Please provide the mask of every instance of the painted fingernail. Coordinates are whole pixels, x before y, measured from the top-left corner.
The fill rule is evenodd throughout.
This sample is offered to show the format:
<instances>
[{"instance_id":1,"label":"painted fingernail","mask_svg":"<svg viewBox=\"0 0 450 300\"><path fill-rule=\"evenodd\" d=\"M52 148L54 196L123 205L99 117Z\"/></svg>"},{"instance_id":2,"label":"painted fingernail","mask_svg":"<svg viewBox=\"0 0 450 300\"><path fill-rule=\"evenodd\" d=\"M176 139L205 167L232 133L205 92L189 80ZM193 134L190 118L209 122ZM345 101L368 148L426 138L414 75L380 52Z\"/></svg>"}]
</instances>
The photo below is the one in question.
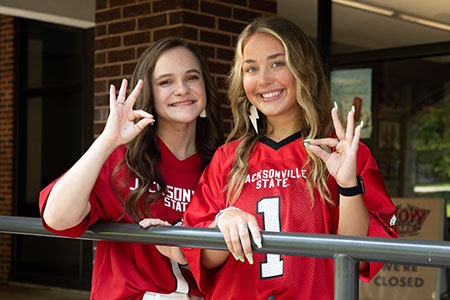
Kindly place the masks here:
<instances>
[{"instance_id":1,"label":"painted fingernail","mask_svg":"<svg viewBox=\"0 0 450 300\"><path fill-rule=\"evenodd\" d=\"M307 142L309 142L315 140L313 139L305 139L302 141Z\"/></svg>"},{"instance_id":2,"label":"painted fingernail","mask_svg":"<svg viewBox=\"0 0 450 300\"><path fill-rule=\"evenodd\" d=\"M157 220L155 219L151 219L150 222L154 224L155 223L157 223Z\"/></svg>"},{"instance_id":3,"label":"painted fingernail","mask_svg":"<svg viewBox=\"0 0 450 300\"><path fill-rule=\"evenodd\" d=\"M361 127L362 129L364 125L364 121L361 121L360 125Z\"/></svg>"},{"instance_id":4,"label":"painted fingernail","mask_svg":"<svg viewBox=\"0 0 450 300\"><path fill-rule=\"evenodd\" d=\"M232 254L235 259L235 260L239 260L239 259L233 252Z\"/></svg>"},{"instance_id":5,"label":"painted fingernail","mask_svg":"<svg viewBox=\"0 0 450 300\"><path fill-rule=\"evenodd\" d=\"M249 254L246 254L247 259L250 264L252 265L254 263L253 260L252 253L247 253Z\"/></svg>"},{"instance_id":6,"label":"painted fingernail","mask_svg":"<svg viewBox=\"0 0 450 300\"><path fill-rule=\"evenodd\" d=\"M334 102L334 106L336 109L337 110L338 110L338 106L337 102Z\"/></svg>"},{"instance_id":7,"label":"painted fingernail","mask_svg":"<svg viewBox=\"0 0 450 300\"><path fill-rule=\"evenodd\" d=\"M243 256L238 256L238 257L241 262L245 262L245 260Z\"/></svg>"},{"instance_id":8,"label":"painted fingernail","mask_svg":"<svg viewBox=\"0 0 450 300\"><path fill-rule=\"evenodd\" d=\"M144 221L140 221L139 224L141 226L145 226L149 223L147 221L143 220Z\"/></svg>"},{"instance_id":9,"label":"painted fingernail","mask_svg":"<svg viewBox=\"0 0 450 300\"><path fill-rule=\"evenodd\" d=\"M355 107L356 106L352 105L351 110L354 114L355 112Z\"/></svg>"},{"instance_id":10,"label":"painted fingernail","mask_svg":"<svg viewBox=\"0 0 450 300\"><path fill-rule=\"evenodd\" d=\"M310 144L308 142L304 142L304 144L305 148L309 148Z\"/></svg>"},{"instance_id":11,"label":"painted fingernail","mask_svg":"<svg viewBox=\"0 0 450 300\"><path fill-rule=\"evenodd\" d=\"M257 248L262 248L262 246L261 239L257 238L255 240L254 238L255 245L256 243Z\"/></svg>"}]
</instances>

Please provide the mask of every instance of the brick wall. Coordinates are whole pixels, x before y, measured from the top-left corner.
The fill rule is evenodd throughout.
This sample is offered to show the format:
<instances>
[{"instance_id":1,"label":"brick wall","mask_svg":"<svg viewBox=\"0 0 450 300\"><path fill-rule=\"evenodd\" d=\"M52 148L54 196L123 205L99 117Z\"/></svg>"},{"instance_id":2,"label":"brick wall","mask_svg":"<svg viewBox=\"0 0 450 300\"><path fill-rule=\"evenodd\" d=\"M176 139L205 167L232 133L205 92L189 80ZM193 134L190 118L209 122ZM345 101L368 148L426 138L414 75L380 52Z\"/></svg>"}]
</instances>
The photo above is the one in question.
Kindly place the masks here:
<instances>
[{"instance_id":1,"label":"brick wall","mask_svg":"<svg viewBox=\"0 0 450 300\"><path fill-rule=\"evenodd\" d=\"M13 164L12 160L13 154L13 98L14 92L13 88L14 72L14 60L13 56L14 48L14 34L13 17L0 15L0 215L12 215L12 187L13 179L12 168ZM8 280L11 262L11 236L7 234L0 234L0 282L4 282Z\"/></svg>"},{"instance_id":2,"label":"brick wall","mask_svg":"<svg viewBox=\"0 0 450 300\"><path fill-rule=\"evenodd\" d=\"M208 59L209 67L221 94L226 120L227 130L231 123L231 113L225 94L225 79L228 72L233 55L233 43L237 35L251 19L261 15L271 15L276 14L276 0L228 0L214 1L192 0L97 0L96 7L95 52L95 79L94 88L95 92L94 135L100 134L103 129L108 113L108 88L110 84L119 85L122 78L130 79L137 60L141 53L153 42L167 36L179 36L187 39L198 45Z\"/></svg>"},{"instance_id":3,"label":"brick wall","mask_svg":"<svg viewBox=\"0 0 450 300\"><path fill-rule=\"evenodd\" d=\"M259 15L272 15L276 13L276 0L223 0L217 1L185 0L96 0L95 56L94 85L95 98L94 135L100 134L103 129L108 111L108 86L112 84L119 85L122 78L130 79L138 57L151 43L166 36L179 36L187 39L198 45L208 59L210 70L220 91L228 127L231 125L229 105L225 95L226 91L225 80L233 55L233 43L237 35L250 20ZM13 141L14 51L14 34L13 17L0 15L0 215L12 215L13 151ZM0 283L8 281L11 266L11 235L0 234Z\"/></svg>"}]
</instances>

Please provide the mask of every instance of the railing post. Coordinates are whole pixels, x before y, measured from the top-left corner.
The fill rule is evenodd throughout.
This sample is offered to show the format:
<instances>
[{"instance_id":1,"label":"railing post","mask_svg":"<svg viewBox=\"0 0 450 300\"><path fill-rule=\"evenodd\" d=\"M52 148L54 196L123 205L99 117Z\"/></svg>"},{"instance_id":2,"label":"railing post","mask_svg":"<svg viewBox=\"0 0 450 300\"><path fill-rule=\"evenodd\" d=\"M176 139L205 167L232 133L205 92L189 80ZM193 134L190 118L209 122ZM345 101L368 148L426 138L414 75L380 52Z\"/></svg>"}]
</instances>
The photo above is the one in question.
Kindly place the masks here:
<instances>
[{"instance_id":1,"label":"railing post","mask_svg":"<svg viewBox=\"0 0 450 300\"><path fill-rule=\"evenodd\" d=\"M359 300L359 262L351 257L347 255L341 254L334 254L335 271L335 275L334 300Z\"/></svg>"}]
</instances>

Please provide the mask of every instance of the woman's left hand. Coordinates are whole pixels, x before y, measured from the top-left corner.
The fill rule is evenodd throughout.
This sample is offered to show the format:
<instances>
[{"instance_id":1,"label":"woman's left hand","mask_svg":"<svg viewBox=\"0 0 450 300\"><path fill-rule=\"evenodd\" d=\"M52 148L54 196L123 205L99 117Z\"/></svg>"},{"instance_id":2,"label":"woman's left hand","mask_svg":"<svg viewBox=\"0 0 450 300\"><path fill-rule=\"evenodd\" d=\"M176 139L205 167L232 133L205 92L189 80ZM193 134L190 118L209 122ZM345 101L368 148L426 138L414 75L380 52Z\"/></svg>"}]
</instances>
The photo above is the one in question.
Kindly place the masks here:
<instances>
[{"instance_id":1,"label":"woman's left hand","mask_svg":"<svg viewBox=\"0 0 450 300\"><path fill-rule=\"evenodd\" d=\"M171 224L166 221L156 218L147 218L140 221L139 224L142 228L147 228L147 227L159 225L164 226L171 226Z\"/></svg>"},{"instance_id":2,"label":"woman's left hand","mask_svg":"<svg viewBox=\"0 0 450 300\"><path fill-rule=\"evenodd\" d=\"M173 260L182 265L186 265L187 261L184 255L179 247L173 246L167 246L155 245L155 246L160 253L165 256L172 259ZM165 226L172 226L171 224L166 221L160 220L162 219L152 218L147 218L140 221L139 224L142 228L147 228L151 226L158 226L156 225Z\"/></svg>"},{"instance_id":3,"label":"woman's left hand","mask_svg":"<svg viewBox=\"0 0 450 300\"><path fill-rule=\"evenodd\" d=\"M305 146L309 148L314 154L324 161L330 174L334 177L339 185L343 187L352 187L357 185L356 170L356 162L357 154L363 122L354 128L354 112L352 109L348 114L346 131L343 127L338 117L337 107L334 107L331 112L334 126L336 132L337 138L328 138L305 140ZM335 151L329 153L319 146L327 146L335 149Z\"/></svg>"}]
</instances>

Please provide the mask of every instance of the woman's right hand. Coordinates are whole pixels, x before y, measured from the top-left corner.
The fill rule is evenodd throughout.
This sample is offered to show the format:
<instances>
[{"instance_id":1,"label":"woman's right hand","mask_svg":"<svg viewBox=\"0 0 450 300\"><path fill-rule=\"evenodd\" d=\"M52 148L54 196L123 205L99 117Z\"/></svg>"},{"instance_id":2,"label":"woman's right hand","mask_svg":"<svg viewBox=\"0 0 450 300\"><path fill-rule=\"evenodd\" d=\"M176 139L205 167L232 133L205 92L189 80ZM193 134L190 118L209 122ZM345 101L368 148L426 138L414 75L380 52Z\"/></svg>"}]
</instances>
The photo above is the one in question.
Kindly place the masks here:
<instances>
[{"instance_id":1,"label":"woman's right hand","mask_svg":"<svg viewBox=\"0 0 450 300\"><path fill-rule=\"evenodd\" d=\"M238 209L233 209L222 212L218 217L217 220L218 227L224 236L225 241L229 250L233 255L235 259L244 262L244 254L251 265L253 264L252 247L251 245L250 234L251 233L253 240L258 248L262 247L261 241L262 241L259 227L256 219L253 215Z\"/></svg>"},{"instance_id":2,"label":"woman's right hand","mask_svg":"<svg viewBox=\"0 0 450 300\"><path fill-rule=\"evenodd\" d=\"M128 83L126 79L123 79L118 95L116 100L116 90L114 85L110 85L110 112L104 129L100 137L109 143L114 148L120 145L127 143L137 136L147 125L154 122L154 119L152 115L142 110L133 110L133 106L139 95L143 86L143 81L139 80L136 86L126 99L126 92Z\"/></svg>"}]
</instances>

